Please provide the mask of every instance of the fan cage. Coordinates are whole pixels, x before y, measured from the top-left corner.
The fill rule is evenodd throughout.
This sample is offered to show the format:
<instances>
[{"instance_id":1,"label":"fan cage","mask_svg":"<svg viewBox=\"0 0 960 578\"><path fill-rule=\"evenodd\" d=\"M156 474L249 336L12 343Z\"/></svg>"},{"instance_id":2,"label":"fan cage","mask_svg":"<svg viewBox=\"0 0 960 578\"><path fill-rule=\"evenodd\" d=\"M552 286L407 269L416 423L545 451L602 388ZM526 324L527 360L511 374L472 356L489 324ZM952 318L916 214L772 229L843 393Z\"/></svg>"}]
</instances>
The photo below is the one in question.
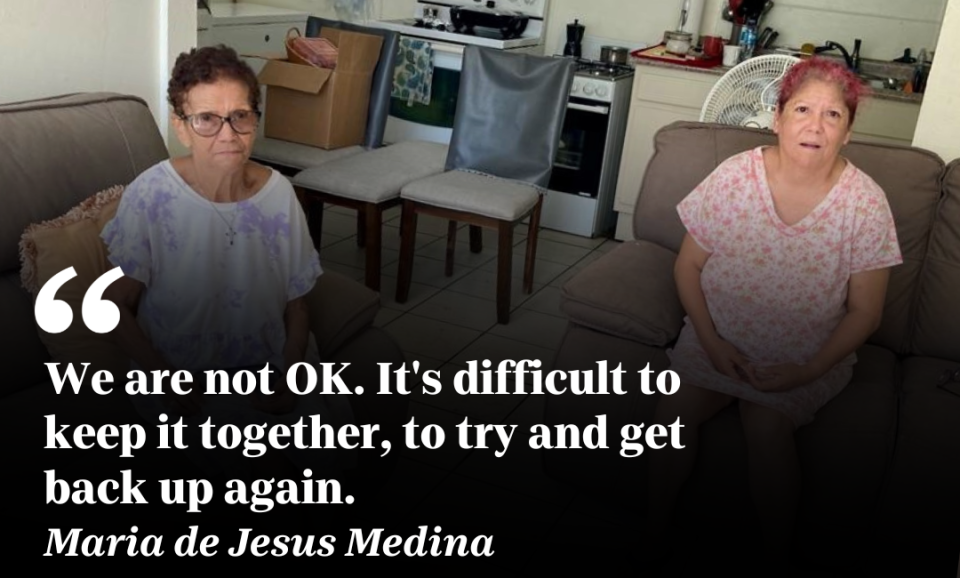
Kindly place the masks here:
<instances>
[{"instance_id":1,"label":"fan cage","mask_svg":"<svg viewBox=\"0 0 960 578\"><path fill-rule=\"evenodd\" d=\"M756 117L765 111L772 111L776 109L781 81L787 70L801 60L789 55L762 55L747 60L730 69L714 86L709 93L701 110L700 121L704 122L734 125L742 125L745 121Z\"/></svg>"}]
</instances>

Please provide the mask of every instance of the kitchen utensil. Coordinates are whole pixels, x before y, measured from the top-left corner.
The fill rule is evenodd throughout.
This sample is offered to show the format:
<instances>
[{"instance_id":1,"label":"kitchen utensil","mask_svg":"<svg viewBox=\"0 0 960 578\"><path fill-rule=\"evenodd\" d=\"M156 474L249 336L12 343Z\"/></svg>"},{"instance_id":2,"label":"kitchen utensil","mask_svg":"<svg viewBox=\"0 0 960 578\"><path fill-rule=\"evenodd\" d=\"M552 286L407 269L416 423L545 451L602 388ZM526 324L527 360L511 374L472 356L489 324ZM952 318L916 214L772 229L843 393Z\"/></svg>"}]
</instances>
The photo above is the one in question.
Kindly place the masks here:
<instances>
[{"instance_id":1,"label":"kitchen utensil","mask_svg":"<svg viewBox=\"0 0 960 578\"><path fill-rule=\"evenodd\" d=\"M530 17L519 12L497 9L494 2L489 2L490 7L474 6L451 6L450 11L450 19L455 31L459 33L473 34L476 27L497 32L502 39L511 39L520 38L528 24Z\"/></svg>"},{"instance_id":2,"label":"kitchen utensil","mask_svg":"<svg viewBox=\"0 0 960 578\"><path fill-rule=\"evenodd\" d=\"M729 6L731 10L733 16L733 20L735 24L742 25L745 21L744 16L740 12L740 7L743 0L729 0Z\"/></svg>"},{"instance_id":3,"label":"kitchen utensil","mask_svg":"<svg viewBox=\"0 0 960 578\"><path fill-rule=\"evenodd\" d=\"M763 48L768 39L770 34L772 34L773 30L771 27L765 27L761 33L758 36L756 40L756 48Z\"/></svg>"},{"instance_id":4,"label":"kitchen utensil","mask_svg":"<svg viewBox=\"0 0 960 578\"><path fill-rule=\"evenodd\" d=\"M666 52L678 55L686 55L689 51L691 46L692 34L688 32L676 31L666 31L664 36Z\"/></svg>"},{"instance_id":5,"label":"kitchen utensil","mask_svg":"<svg viewBox=\"0 0 960 578\"><path fill-rule=\"evenodd\" d=\"M564 47L563 55L578 58L582 56L582 41L585 31L585 26L579 23L579 19L575 19L574 23L567 24L567 41Z\"/></svg>"},{"instance_id":6,"label":"kitchen utensil","mask_svg":"<svg viewBox=\"0 0 960 578\"><path fill-rule=\"evenodd\" d=\"M684 30L689 12L690 4L690 0L685 0L681 10L680 21L676 31L684 31Z\"/></svg>"},{"instance_id":7,"label":"kitchen utensil","mask_svg":"<svg viewBox=\"0 0 960 578\"><path fill-rule=\"evenodd\" d=\"M767 38L762 48L767 49L772 46L774 41L776 40L779 35L778 31L774 30Z\"/></svg>"},{"instance_id":8,"label":"kitchen utensil","mask_svg":"<svg viewBox=\"0 0 960 578\"><path fill-rule=\"evenodd\" d=\"M762 19L775 5L773 0L767 0L762 9L760 13L760 19Z\"/></svg>"},{"instance_id":9,"label":"kitchen utensil","mask_svg":"<svg viewBox=\"0 0 960 578\"><path fill-rule=\"evenodd\" d=\"M907 63L910 64L916 63L916 58L912 57L911 52L912 52L910 48L905 48L902 56L898 58L893 60L893 62Z\"/></svg>"},{"instance_id":10,"label":"kitchen utensil","mask_svg":"<svg viewBox=\"0 0 960 578\"><path fill-rule=\"evenodd\" d=\"M605 63L610 64L628 64L629 49L625 47L615 46L611 46L602 46L601 51L600 60ZM689 41L687 49L689 50Z\"/></svg>"},{"instance_id":11,"label":"kitchen utensil","mask_svg":"<svg viewBox=\"0 0 960 578\"><path fill-rule=\"evenodd\" d=\"M704 36L702 39L703 55L707 58L716 58L722 55L723 52L724 42L723 38L719 36Z\"/></svg>"},{"instance_id":12,"label":"kitchen utensil","mask_svg":"<svg viewBox=\"0 0 960 578\"><path fill-rule=\"evenodd\" d=\"M741 49L739 45L728 44L723 47L723 65L729 67L736 66L739 62L740 51Z\"/></svg>"}]
</instances>

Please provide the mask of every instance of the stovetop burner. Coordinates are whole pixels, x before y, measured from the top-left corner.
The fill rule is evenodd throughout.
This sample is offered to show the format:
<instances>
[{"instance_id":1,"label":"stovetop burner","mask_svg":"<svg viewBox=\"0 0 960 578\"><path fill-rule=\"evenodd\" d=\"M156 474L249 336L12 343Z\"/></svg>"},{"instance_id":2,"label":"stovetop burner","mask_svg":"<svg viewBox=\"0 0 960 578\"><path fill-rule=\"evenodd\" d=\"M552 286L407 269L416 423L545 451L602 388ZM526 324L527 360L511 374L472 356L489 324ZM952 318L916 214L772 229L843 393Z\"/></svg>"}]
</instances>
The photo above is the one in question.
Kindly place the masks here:
<instances>
[{"instance_id":1,"label":"stovetop burner","mask_svg":"<svg viewBox=\"0 0 960 578\"><path fill-rule=\"evenodd\" d=\"M408 24L417 28L422 28L431 29L443 32L453 32L454 28L451 23L432 20L425 20L422 18L417 18L413 19L409 19L406 21Z\"/></svg>"},{"instance_id":2,"label":"stovetop burner","mask_svg":"<svg viewBox=\"0 0 960 578\"><path fill-rule=\"evenodd\" d=\"M576 74L583 76L588 76L596 78L615 80L627 76L634 74L633 68L627 65L611 64L603 62L584 59L577 59Z\"/></svg>"}]
</instances>

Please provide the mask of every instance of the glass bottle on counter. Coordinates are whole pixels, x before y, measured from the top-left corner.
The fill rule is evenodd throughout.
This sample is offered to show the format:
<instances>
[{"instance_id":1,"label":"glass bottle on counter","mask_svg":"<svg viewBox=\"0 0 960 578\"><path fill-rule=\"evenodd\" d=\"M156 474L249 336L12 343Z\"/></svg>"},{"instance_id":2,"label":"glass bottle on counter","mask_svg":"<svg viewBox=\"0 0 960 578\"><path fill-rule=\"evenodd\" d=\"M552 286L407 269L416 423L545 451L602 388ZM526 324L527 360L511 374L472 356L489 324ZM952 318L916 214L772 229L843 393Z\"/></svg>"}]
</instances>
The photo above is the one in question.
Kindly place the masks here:
<instances>
[{"instance_id":1,"label":"glass bottle on counter","mask_svg":"<svg viewBox=\"0 0 960 578\"><path fill-rule=\"evenodd\" d=\"M739 61L742 62L754 56L756 47L758 22L754 19L749 19L741 30L739 45L741 46Z\"/></svg>"}]
</instances>

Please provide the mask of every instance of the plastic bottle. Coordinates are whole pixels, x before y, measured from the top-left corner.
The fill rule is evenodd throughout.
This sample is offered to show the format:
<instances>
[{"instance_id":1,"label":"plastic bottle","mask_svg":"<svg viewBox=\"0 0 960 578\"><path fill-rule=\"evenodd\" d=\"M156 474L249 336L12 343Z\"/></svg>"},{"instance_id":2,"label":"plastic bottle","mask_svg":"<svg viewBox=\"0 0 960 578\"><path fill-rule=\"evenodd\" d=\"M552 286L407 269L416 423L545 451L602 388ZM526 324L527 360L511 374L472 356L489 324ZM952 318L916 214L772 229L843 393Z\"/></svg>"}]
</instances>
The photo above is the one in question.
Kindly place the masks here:
<instances>
[{"instance_id":1,"label":"plastic bottle","mask_svg":"<svg viewBox=\"0 0 960 578\"><path fill-rule=\"evenodd\" d=\"M751 19L742 27L739 44L741 48L739 60L742 62L753 57L756 48L757 34L757 20Z\"/></svg>"}]
</instances>

